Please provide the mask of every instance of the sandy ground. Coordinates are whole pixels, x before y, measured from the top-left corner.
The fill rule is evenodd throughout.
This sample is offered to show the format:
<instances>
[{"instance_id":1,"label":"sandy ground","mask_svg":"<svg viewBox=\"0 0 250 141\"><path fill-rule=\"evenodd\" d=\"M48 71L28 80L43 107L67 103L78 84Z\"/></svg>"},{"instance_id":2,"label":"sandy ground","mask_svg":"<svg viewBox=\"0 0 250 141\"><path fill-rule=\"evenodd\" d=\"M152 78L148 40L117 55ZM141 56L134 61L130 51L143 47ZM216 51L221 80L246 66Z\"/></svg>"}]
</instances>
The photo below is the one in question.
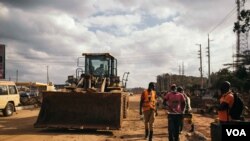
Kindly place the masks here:
<instances>
[{"instance_id":1,"label":"sandy ground","mask_svg":"<svg viewBox=\"0 0 250 141\"><path fill-rule=\"evenodd\" d=\"M118 141L122 140L131 141L143 141L144 135L144 125L142 120L140 120L138 112L139 110L139 95L130 96L130 105L128 118L123 121L122 127L120 130L110 131L96 131L74 130L55 130L37 129L32 127L35 122L39 112L39 108L30 110L20 110L12 116L10 117L3 117L0 113L0 141L54 141ZM156 119L154 127L154 132L153 141L164 141L168 140L167 125L167 120L165 110L161 109ZM195 125L195 130L200 132L206 136L210 141L210 124L214 119L211 117L206 116L202 116L198 114L194 114L193 120ZM186 139L188 129L184 128L187 129L180 135L181 141L185 141Z\"/></svg>"}]
</instances>

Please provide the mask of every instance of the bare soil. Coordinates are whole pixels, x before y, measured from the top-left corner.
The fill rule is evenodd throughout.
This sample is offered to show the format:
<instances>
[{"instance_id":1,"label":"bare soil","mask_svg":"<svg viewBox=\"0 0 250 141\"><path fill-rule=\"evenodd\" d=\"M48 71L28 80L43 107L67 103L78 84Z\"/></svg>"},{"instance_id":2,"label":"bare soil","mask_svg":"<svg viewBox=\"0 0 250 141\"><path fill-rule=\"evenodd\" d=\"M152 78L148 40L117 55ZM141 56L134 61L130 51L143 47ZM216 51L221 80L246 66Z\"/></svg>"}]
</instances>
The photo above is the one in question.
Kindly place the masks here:
<instances>
[{"instance_id":1,"label":"bare soil","mask_svg":"<svg viewBox=\"0 0 250 141\"><path fill-rule=\"evenodd\" d=\"M39 108L28 110L18 110L13 116L9 117L5 117L0 113L0 141L55 141L118 141L122 140L131 141L144 141L144 125L142 120L140 120L139 111L139 95L130 96L130 104L128 117L123 122L122 128L120 130L108 131L97 131L75 130L59 130L37 129L32 126L36 121L39 112ZM159 114L156 118L154 128L154 132L153 141L164 141L168 140L167 121L166 113L164 109L159 109ZM195 125L195 130L203 134L210 140L210 123L214 121L214 117L196 114L194 112L193 117L193 121ZM188 130L188 126L180 136L181 141L187 140Z\"/></svg>"}]
</instances>

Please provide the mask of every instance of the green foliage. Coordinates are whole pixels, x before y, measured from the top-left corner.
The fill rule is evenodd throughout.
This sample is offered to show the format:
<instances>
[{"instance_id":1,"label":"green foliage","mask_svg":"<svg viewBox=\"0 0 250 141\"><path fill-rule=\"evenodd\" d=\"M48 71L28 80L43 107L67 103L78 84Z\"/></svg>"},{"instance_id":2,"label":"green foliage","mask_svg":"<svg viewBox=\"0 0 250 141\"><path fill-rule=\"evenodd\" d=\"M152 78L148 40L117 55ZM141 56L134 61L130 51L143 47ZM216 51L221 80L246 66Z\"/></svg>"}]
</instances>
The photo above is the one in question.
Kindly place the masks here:
<instances>
[{"instance_id":1,"label":"green foliage","mask_svg":"<svg viewBox=\"0 0 250 141\"><path fill-rule=\"evenodd\" d=\"M241 65L243 66L250 65L250 50L245 50L243 53L239 54L240 61L239 59L240 66Z\"/></svg>"},{"instance_id":2,"label":"green foliage","mask_svg":"<svg viewBox=\"0 0 250 141\"><path fill-rule=\"evenodd\" d=\"M234 23L234 27L233 31L236 32L240 32L244 33L249 31L250 27L250 10L242 10L240 13L240 18L239 16L240 20L240 24L238 21Z\"/></svg>"},{"instance_id":3,"label":"green foliage","mask_svg":"<svg viewBox=\"0 0 250 141\"><path fill-rule=\"evenodd\" d=\"M246 80L246 81L243 86L244 91L249 91L250 89L250 79Z\"/></svg>"},{"instance_id":4,"label":"green foliage","mask_svg":"<svg viewBox=\"0 0 250 141\"><path fill-rule=\"evenodd\" d=\"M231 72L227 69L222 69L218 71L218 72L211 75L212 77L211 82L212 80L212 88L220 89L218 88L220 88L220 84L224 81L229 81L233 79L232 72Z\"/></svg>"},{"instance_id":5,"label":"green foliage","mask_svg":"<svg viewBox=\"0 0 250 141\"><path fill-rule=\"evenodd\" d=\"M245 67L240 66L235 73L235 76L240 79L243 80L247 78L248 74Z\"/></svg>"},{"instance_id":6,"label":"green foliage","mask_svg":"<svg viewBox=\"0 0 250 141\"><path fill-rule=\"evenodd\" d=\"M242 92L243 91L249 91L250 89L250 73L245 67L241 67L236 70L238 71L232 72L227 69L222 69L214 74L213 72L211 76L212 88L218 89L220 88L220 84L224 81L229 81L231 84L233 88L237 89L237 90Z\"/></svg>"}]
</instances>

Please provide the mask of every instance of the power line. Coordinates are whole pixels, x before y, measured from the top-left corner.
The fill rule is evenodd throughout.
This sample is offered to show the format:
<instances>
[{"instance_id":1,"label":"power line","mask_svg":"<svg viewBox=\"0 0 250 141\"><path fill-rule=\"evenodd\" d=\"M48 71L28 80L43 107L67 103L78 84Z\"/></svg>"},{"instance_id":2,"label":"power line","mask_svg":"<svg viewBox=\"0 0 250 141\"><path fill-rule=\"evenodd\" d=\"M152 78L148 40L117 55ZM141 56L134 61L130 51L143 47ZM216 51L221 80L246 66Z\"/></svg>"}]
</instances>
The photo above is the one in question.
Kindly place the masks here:
<instances>
[{"instance_id":1,"label":"power line","mask_svg":"<svg viewBox=\"0 0 250 141\"><path fill-rule=\"evenodd\" d=\"M209 34L213 32L214 30L215 32L215 28L216 29L222 24L236 12L236 10L237 6L235 6L222 20L222 21L217 24L217 25L212 28L212 30L210 30Z\"/></svg>"},{"instance_id":2,"label":"power line","mask_svg":"<svg viewBox=\"0 0 250 141\"><path fill-rule=\"evenodd\" d=\"M13 60L15 59L11 60L13 59L9 60L11 59L6 59L6 63L7 62L11 64L39 64L37 65L42 64L46 64L44 63L49 64L76 64L76 62L72 61L45 61L41 59L42 60L31 60L33 61L27 60Z\"/></svg>"}]
</instances>

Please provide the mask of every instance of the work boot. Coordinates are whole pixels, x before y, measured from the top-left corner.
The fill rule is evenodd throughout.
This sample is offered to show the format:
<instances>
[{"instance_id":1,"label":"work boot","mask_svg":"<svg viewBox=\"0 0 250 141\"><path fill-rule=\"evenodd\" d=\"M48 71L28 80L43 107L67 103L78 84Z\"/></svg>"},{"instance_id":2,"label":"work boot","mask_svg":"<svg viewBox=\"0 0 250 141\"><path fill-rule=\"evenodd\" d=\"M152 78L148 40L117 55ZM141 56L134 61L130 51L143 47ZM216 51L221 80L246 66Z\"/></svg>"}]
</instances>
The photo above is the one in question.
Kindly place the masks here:
<instances>
[{"instance_id":1,"label":"work boot","mask_svg":"<svg viewBox=\"0 0 250 141\"><path fill-rule=\"evenodd\" d=\"M149 136L149 141L152 141L153 133L153 131L150 131Z\"/></svg>"},{"instance_id":2,"label":"work boot","mask_svg":"<svg viewBox=\"0 0 250 141\"><path fill-rule=\"evenodd\" d=\"M148 129L145 129L145 139L147 139L148 135Z\"/></svg>"}]
</instances>

